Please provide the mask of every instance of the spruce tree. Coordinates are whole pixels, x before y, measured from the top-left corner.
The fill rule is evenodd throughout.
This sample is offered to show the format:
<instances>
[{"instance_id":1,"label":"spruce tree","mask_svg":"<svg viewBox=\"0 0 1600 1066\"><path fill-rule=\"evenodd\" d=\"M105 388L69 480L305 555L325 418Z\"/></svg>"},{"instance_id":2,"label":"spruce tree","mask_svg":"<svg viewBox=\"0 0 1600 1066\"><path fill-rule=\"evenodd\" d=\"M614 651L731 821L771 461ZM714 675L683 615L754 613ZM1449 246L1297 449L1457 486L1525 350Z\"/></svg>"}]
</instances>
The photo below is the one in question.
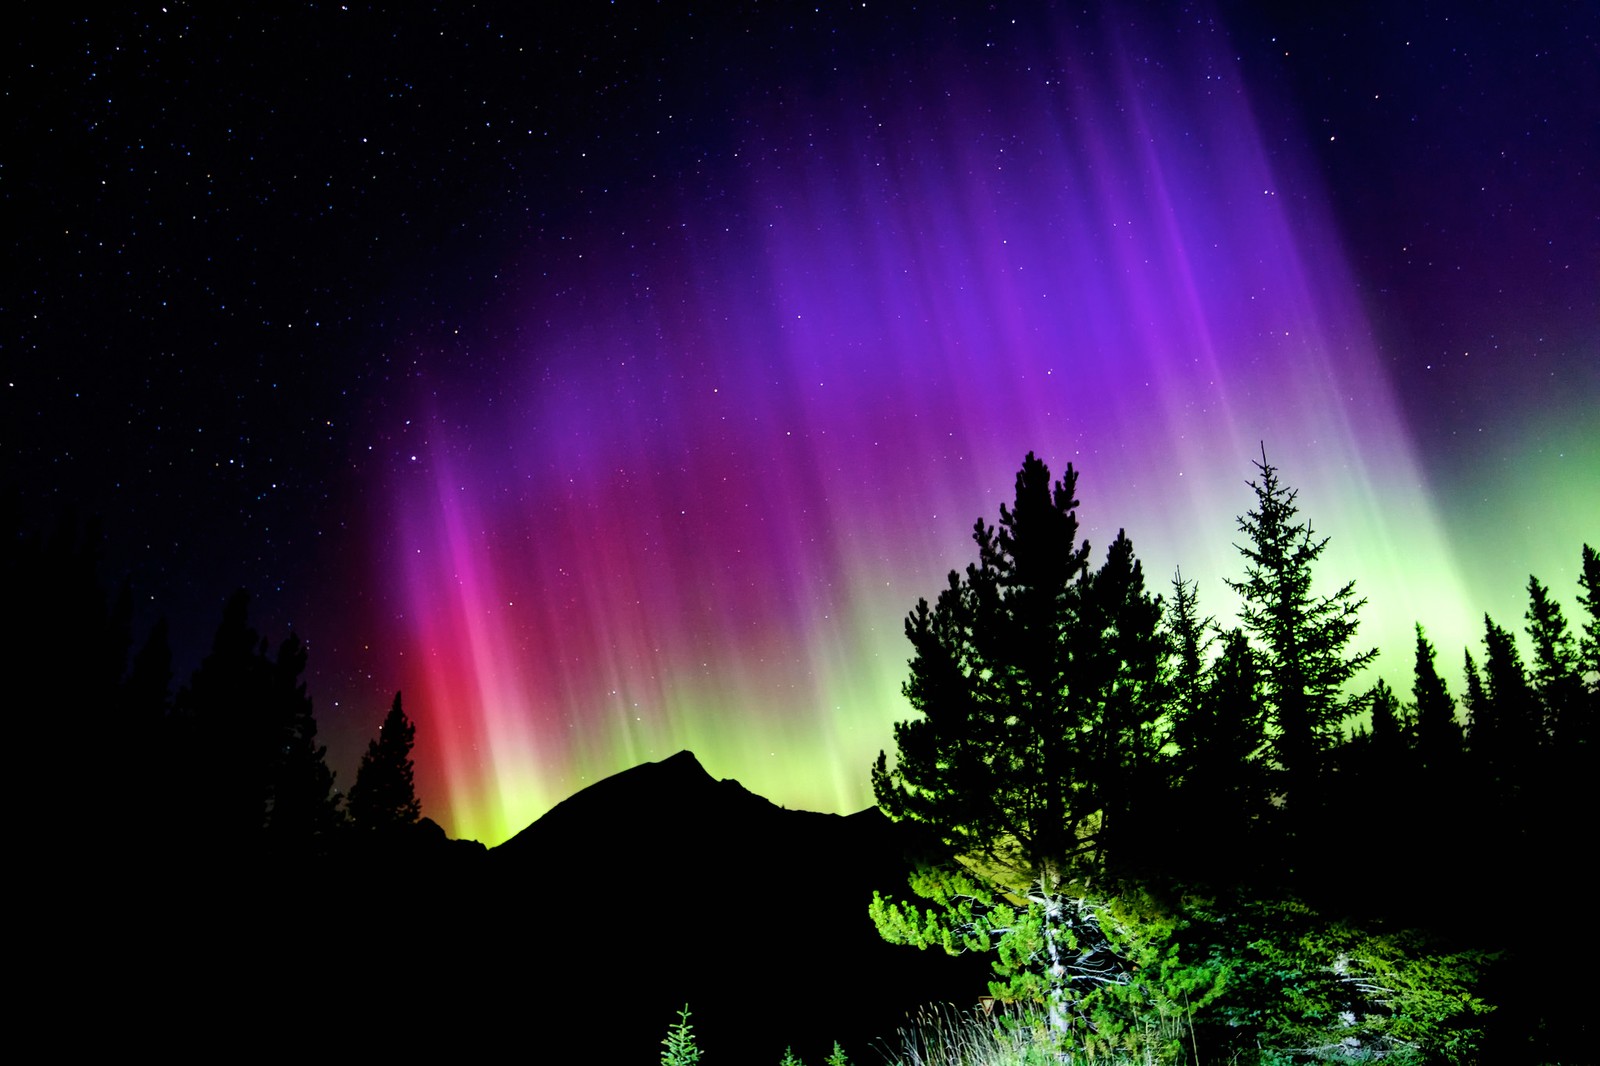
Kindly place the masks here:
<instances>
[{"instance_id":1,"label":"spruce tree","mask_svg":"<svg viewBox=\"0 0 1600 1066\"><path fill-rule=\"evenodd\" d=\"M1413 692L1417 754L1424 768L1431 771L1437 771L1453 764L1463 744L1461 730L1455 719L1455 709L1444 681L1436 671L1436 651L1427 638L1419 622L1416 627Z\"/></svg>"},{"instance_id":2,"label":"spruce tree","mask_svg":"<svg viewBox=\"0 0 1600 1066\"><path fill-rule=\"evenodd\" d=\"M1274 755L1281 774L1281 790L1293 809L1293 797L1321 774L1327 752L1342 738L1342 727L1358 698L1343 691L1347 682L1376 657L1376 649L1349 654L1365 600L1356 596L1352 580L1326 596L1313 592L1313 569L1329 541L1315 536L1309 523L1298 520L1297 491L1283 485L1263 449L1262 458L1256 465L1261 479L1250 482L1257 505L1237 522L1248 543L1237 546L1246 561L1244 580L1227 582L1242 599L1240 618L1263 657L1266 696L1273 730Z\"/></svg>"},{"instance_id":3,"label":"spruce tree","mask_svg":"<svg viewBox=\"0 0 1600 1066\"><path fill-rule=\"evenodd\" d=\"M1582 679L1579 653L1559 603L1549 593L1548 589L1531 575L1528 584L1529 607L1526 613L1527 629L1533 648L1531 683L1535 695L1542 708L1544 729L1553 740L1580 742L1587 694Z\"/></svg>"},{"instance_id":4,"label":"spruce tree","mask_svg":"<svg viewBox=\"0 0 1600 1066\"><path fill-rule=\"evenodd\" d=\"M1172 672L1172 698L1177 715L1180 719L1192 710L1198 702L1204 678L1206 657L1213 640L1214 618L1200 616L1196 582L1183 580L1180 569L1175 573L1172 585L1173 594L1166 613L1167 646L1174 661Z\"/></svg>"},{"instance_id":5,"label":"spruce tree","mask_svg":"<svg viewBox=\"0 0 1600 1066\"><path fill-rule=\"evenodd\" d=\"M1368 694L1371 704L1371 747L1379 767L1385 770L1396 770L1407 745L1399 702L1390 687L1380 678Z\"/></svg>"},{"instance_id":6,"label":"spruce tree","mask_svg":"<svg viewBox=\"0 0 1600 1066\"><path fill-rule=\"evenodd\" d=\"M687 1004L679 1013L679 1020L670 1027L667 1035L662 1042L664 1048L661 1058L661 1066L695 1066L700 1062L701 1053L697 1046L690 1020L690 1013Z\"/></svg>"},{"instance_id":7,"label":"spruce tree","mask_svg":"<svg viewBox=\"0 0 1600 1066\"><path fill-rule=\"evenodd\" d=\"M1584 635L1580 641L1580 661L1591 693L1600 693L1600 556L1586 543L1582 549L1582 568L1580 576L1580 593L1578 600L1588 617L1583 624Z\"/></svg>"},{"instance_id":8,"label":"spruce tree","mask_svg":"<svg viewBox=\"0 0 1600 1066\"><path fill-rule=\"evenodd\" d=\"M1487 696L1484 690L1481 675L1469 648L1464 653L1463 677L1465 686L1464 703L1467 713L1467 737L1469 749L1477 753L1492 740L1492 724L1486 716Z\"/></svg>"},{"instance_id":9,"label":"spruce tree","mask_svg":"<svg viewBox=\"0 0 1600 1066\"><path fill-rule=\"evenodd\" d=\"M1471 724L1472 748L1478 764L1504 793L1516 792L1524 783L1543 739L1542 718L1512 634L1485 615L1483 682L1474 698Z\"/></svg>"},{"instance_id":10,"label":"spruce tree","mask_svg":"<svg viewBox=\"0 0 1600 1066\"><path fill-rule=\"evenodd\" d=\"M1583 633L1578 642L1578 667L1584 690L1584 698L1574 720L1565 728L1562 743L1587 751L1593 749L1600 726L1600 559L1589 545L1585 544L1582 550L1582 570L1580 576L1578 602L1588 616L1582 626Z\"/></svg>"},{"instance_id":11,"label":"spruce tree","mask_svg":"<svg viewBox=\"0 0 1600 1066\"><path fill-rule=\"evenodd\" d=\"M401 694L397 692L390 710L380 728L379 736L371 741L362 759L348 801L350 817L357 829L378 832L392 832L415 824L421 818L421 808L414 789L414 768L411 756L416 728L403 712Z\"/></svg>"}]
</instances>

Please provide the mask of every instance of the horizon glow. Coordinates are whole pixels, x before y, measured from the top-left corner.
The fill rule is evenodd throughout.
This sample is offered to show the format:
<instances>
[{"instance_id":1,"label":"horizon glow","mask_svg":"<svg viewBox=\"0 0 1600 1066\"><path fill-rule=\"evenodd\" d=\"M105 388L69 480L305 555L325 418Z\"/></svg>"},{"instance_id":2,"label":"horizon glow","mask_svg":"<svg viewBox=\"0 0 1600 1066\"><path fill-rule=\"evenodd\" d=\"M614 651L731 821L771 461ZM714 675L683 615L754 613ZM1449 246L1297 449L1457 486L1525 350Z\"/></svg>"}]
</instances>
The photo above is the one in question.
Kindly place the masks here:
<instances>
[{"instance_id":1,"label":"horizon glow","mask_svg":"<svg viewBox=\"0 0 1600 1066\"><path fill-rule=\"evenodd\" d=\"M379 550L404 607L389 638L404 650L406 707L418 721L416 761L425 810L455 835L497 844L595 778L690 747L714 776L733 777L784 806L847 812L872 804L867 767L906 716L904 614L973 558L973 520L995 521L1026 451L1078 472L1079 521L1098 561L1120 527L1128 529L1152 592L1167 593L1174 568L1199 581L1202 610L1226 622L1235 602L1220 579L1239 575L1235 518L1247 509L1261 441L1318 533L1332 537L1321 572L1327 592L1353 576L1369 601L1358 644L1382 649L1381 677L1408 694L1413 621L1426 625L1454 694L1461 644L1476 644L1483 611L1520 626L1520 576L1462 572L1462 541L1423 475L1311 162L1264 143L1224 37L1198 32L1177 55L1126 29L1095 40L1063 30L1041 44L1038 70L1000 70L951 61L894 84L764 103L751 114L749 143L714 174L598 222L529 270L526 312L492 372L415 400L419 460L391 485L398 526ZM1543 579L1568 603L1580 542L1553 543L1593 513L1552 530ZM1596 458L1594 441L1572 430L1577 463Z\"/></svg>"}]
</instances>

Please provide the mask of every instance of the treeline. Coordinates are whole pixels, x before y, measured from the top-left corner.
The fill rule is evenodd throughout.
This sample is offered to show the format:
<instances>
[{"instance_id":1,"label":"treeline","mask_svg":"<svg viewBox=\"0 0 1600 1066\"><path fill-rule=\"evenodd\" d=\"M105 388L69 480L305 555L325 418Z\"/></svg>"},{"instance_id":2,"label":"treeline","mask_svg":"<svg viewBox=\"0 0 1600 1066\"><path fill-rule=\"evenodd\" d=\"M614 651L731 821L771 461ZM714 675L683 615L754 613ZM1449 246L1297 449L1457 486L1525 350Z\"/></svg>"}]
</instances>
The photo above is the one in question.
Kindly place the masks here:
<instances>
[{"instance_id":1,"label":"treeline","mask_svg":"<svg viewBox=\"0 0 1600 1066\"><path fill-rule=\"evenodd\" d=\"M153 879L174 866L240 861L314 859L444 834L424 821L414 786L411 752L415 732L398 692L346 795L336 787L303 678L308 652L293 632L274 648L248 621L249 596L241 590L227 599L209 654L176 691L165 619L158 621L135 651L132 592L126 583L109 593L100 576L101 538L96 528L67 517L48 533L24 531L14 522L5 560L7 594L19 625L11 643L22 706L30 708L20 738L52 817L30 821L29 835L40 852L116 858L137 863Z\"/></svg>"},{"instance_id":2,"label":"treeline","mask_svg":"<svg viewBox=\"0 0 1600 1066\"><path fill-rule=\"evenodd\" d=\"M1314 570L1325 547L1264 452L1252 483L1256 506L1239 519L1241 575L1226 582L1238 599L1238 628L1222 628L1205 614L1194 583L1176 575L1169 599L1151 593L1127 535L1120 533L1097 568L1077 533L1074 469L1052 484L1047 467L1029 454L997 526L976 523L977 560L905 621L914 652L905 693L918 715L895 727L896 758L880 755L872 778L885 813L926 825L942 843L911 878L915 899L879 897L872 909L883 935L900 943L997 952L996 994L1034 1003L1067 1044L1182 1060L1189 1054L1167 1024L1180 1014L1224 1062L1407 1056L1419 1061L1539 1061L1587 1026L1575 979L1592 907L1585 885L1594 832L1593 757L1600 692L1600 560L1584 545L1577 585L1585 617L1574 632L1545 584L1529 578L1525 662L1512 632L1486 617L1483 648L1466 650L1456 698L1419 623L1410 694L1357 683L1378 652L1356 641L1362 600L1352 582L1324 584ZM1575 915L1557 938L1527 911Z\"/></svg>"}]
</instances>

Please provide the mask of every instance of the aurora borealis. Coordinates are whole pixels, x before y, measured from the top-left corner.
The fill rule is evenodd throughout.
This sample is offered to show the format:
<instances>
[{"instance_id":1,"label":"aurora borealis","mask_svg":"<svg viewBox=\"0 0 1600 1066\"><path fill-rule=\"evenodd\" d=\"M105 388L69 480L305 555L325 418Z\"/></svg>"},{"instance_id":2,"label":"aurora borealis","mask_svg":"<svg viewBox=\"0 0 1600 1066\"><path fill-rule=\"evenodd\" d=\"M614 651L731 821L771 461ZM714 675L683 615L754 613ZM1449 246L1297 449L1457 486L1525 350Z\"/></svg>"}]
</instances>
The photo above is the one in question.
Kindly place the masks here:
<instances>
[{"instance_id":1,"label":"aurora borealis","mask_svg":"<svg viewBox=\"0 0 1600 1066\"><path fill-rule=\"evenodd\" d=\"M909 16L783 8L719 20L648 16L652 35L599 47L600 29L511 18L445 27L434 80L408 79L395 56L376 48L355 92L401 94L389 126L271 110L312 137L307 157L275 159L262 187L314 169L329 199L326 267L314 239L286 254L265 197L244 244L279 266L259 302L263 317L294 307L337 336L301 344L278 331L234 372L202 316L135 350L178 403L126 418L141 428L222 395L242 397L231 454L257 450L271 477L221 494L216 513L246 529L237 552L158 547L128 568L180 602L266 581L266 627L295 623L310 637L317 707L343 780L397 688L417 723L417 777L425 811L455 834L497 843L597 776L691 747L708 769L788 806L849 812L871 803L866 767L906 713L904 613L970 560L973 519L994 520L1025 452L1079 471L1080 520L1098 558L1125 527L1157 592L1181 565L1209 614L1231 613L1236 531L1261 441L1329 546L1327 576L1368 596L1360 642L1383 650L1380 673L1408 692L1412 622L1424 622L1457 694L1460 648L1478 643L1483 611L1519 628L1529 570L1570 600L1580 544L1600 538L1600 152L1578 8L1517 28L1357 13L1343 25L1283 24L1248 6L1163 19L1134 5L1078 16L1035 5L998 5L981 14L944 6ZM157 498L193 509L232 459L196 476L147 428L134 429L137 478L104 459L79 479L133 526ZM158 249L128 277L160 276L167 262L227 261L243 244ZM48 373L28 371L23 388L52 395L29 426L80 418ZM498 51L509 40L556 58L532 77ZM315 191L295 194L291 235L313 239ZM102 326L13 331L38 350ZM368 208L345 175L370 172L385 211ZM257 292L240 266L201 286ZM1472 36L1478 66L1449 67L1461 32ZM1556 72L1540 80L1523 65L1536 40ZM343 72L332 44L294 62ZM70 254L49 252L46 280L71 275ZM46 430L32 457L73 450ZM307 398L279 400L274 373Z\"/></svg>"}]
</instances>

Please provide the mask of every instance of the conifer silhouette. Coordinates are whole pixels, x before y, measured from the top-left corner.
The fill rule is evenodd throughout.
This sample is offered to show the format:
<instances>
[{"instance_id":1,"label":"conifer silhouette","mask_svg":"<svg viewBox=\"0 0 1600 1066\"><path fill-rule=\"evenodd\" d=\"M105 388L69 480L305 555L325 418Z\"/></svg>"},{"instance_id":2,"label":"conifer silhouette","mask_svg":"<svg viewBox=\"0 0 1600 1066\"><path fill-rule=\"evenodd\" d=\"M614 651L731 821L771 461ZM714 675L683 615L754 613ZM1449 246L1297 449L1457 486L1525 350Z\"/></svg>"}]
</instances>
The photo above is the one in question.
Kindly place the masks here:
<instances>
[{"instance_id":1,"label":"conifer silhouette","mask_svg":"<svg viewBox=\"0 0 1600 1066\"><path fill-rule=\"evenodd\" d=\"M303 644L291 633L272 658L267 642L247 622L249 595L241 590L228 599L211 651L178 696L174 708L179 763L189 774L191 800L180 816L189 830L216 847L248 846L266 832L279 845L297 846L336 828L341 818L324 747L316 743L317 727L302 676L308 659Z\"/></svg>"},{"instance_id":2,"label":"conifer silhouette","mask_svg":"<svg viewBox=\"0 0 1600 1066\"><path fill-rule=\"evenodd\" d=\"M1256 495L1256 507L1237 522L1248 543L1238 546L1246 561L1244 580L1226 582L1242 599L1240 619L1262 654L1267 700L1274 729L1274 753L1281 776L1280 790L1293 810L1293 798L1322 773L1327 752L1342 740L1342 726L1360 699L1344 692L1344 684L1376 657L1376 649L1348 654L1365 600L1356 595L1352 580L1326 596L1313 593L1313 570L1329 540L1316 537L1309 523L1298 520L1297 491L1283 485L1263 446L1258 481L1249 482Z\"/></svg>"},{"instance_id":3,"label":"conifer silhouette","mask_svg":"<svg viewBox=\"0 0 1600 1066\"><path fill-rule=\"evenodd\" d=\"M397 692L391 709L380 727L379 736L371 741L363 757L349 796L349 813L357 829L379 832L391 832L414 824L421 818L421 807L414 790L414 769L411 754L415 733L414 725L403 712L401 694Z\"/></svg>"},{"instance_id":4,"label":"conifer silhouette","mask_svg":"<svg viewBox=\"0 0 1600 1066\"><path fill-rule=\"evenodd\" d=\"M1424 769L1436 772L1453 765L1462 748L1462 731L1455 718L1455 707L1443 679L1437 672L1435 648L1427 639L1422 626L1419 622L1416 627L1413 692L1417 754Z\"/></svg>"}]
</instances>

